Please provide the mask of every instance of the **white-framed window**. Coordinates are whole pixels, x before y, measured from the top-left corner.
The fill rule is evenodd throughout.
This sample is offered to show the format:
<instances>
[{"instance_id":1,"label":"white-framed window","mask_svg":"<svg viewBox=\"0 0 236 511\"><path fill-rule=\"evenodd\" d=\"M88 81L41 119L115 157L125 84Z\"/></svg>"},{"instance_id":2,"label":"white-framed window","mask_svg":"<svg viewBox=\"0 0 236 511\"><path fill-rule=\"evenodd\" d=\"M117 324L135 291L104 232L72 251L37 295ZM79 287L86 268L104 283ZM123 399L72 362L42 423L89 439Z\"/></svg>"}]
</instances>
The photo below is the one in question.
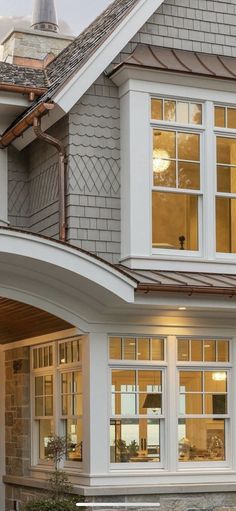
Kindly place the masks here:
<instances>
[{"instance_id":1,"label":"white-framed window","mask_svg":"<svg viewBox=\"0 0 236 511\"><path fill-rule=\"evenodd\" d=\"M172 99L158 98L151 98L151 134L153 142L152 159L152 246L154 250L175 250L200 252L202 244L202 231L201 227L203 186L202 173L202 150L203 116L204 110L202 104Z\"/></svg>"},{"instance_id":2,"label":"white-framed window","mask_svg":"<svg viewBox=\"0 0 236 511\"><path fill-rule=\"evenodd\" d=\"M118 467L130 464L141 465L145 462L161 468L164 450L165 408L165 342L163 338L135 337L109 337L111 401L110 424L110 463Z\"/></svg>"},{"instance_id":3,"label":"white-framed window","mask_svg":"<svg viewBox=\"0 0 236 511\"><path fill-rule=\"evenodd\" d=\"M82 462L82 418L83 414L82 407L82 340L81 335L73 338L46 344L42 346L31 347L31 371L32 393L32 428L33 450L33 464L44 463L50 461L50 456L47 449L48 441L51 436L55 434L65 436L68 440L67 462Z\"/></svg>"},{"instance_id":4,"label":"white-framed window","mask_svg":"<svg viewBox=\"0 0 236 511\"><path fill-rule=\"evenodd\" d=\"M140 469L141 463L144 471L149 467L161 469L181 471L186 467L193 469L225 468L230 466L230 459L232 408L230 387L232 366L231 341L227 339L215 338L192 338L169 336L165 338L138 336L109 336L109 344L110 400L111 404L110 419L110 462L112 468L126 468L131 465ZM159 343L159 357L152 361L150 356L152 340Z\"/></svg>"},{"instance_id":5,"label":"white-framed window","mask_svg":"<svg viewBox=\"0 0 236 511\"><path fill-rule=\"evenodd\" d=\"M220 339L190 339L178 338L177 343L178 403L178 458L180 466L188 464L192 466L208 466L226 465L229 449L231 408L229 400L230 392L230 344L228 340Z\"/></svg>"}]
</instances>

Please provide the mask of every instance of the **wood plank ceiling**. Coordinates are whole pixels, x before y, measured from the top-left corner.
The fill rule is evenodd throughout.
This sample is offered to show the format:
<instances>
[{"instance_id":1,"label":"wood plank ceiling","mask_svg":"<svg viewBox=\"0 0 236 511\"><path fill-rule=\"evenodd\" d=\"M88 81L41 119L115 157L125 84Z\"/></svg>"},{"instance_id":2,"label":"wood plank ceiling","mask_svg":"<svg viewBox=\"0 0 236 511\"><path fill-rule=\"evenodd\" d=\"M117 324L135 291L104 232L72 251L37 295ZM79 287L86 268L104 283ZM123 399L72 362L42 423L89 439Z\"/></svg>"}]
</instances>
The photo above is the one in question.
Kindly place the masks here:
<instances>
[{"instance_id":1,"label":"wood plank ceiling","mask_svg":"<svg viewBox=\"0 0 236 511\"><path fill-rule=\"evenodd\" d=\"M4 344L16 341L47 334L71 328L71 325L65 321L55 316L35 307L13 300L0 297L0 344Z\"/></svg>"}]
</instances>

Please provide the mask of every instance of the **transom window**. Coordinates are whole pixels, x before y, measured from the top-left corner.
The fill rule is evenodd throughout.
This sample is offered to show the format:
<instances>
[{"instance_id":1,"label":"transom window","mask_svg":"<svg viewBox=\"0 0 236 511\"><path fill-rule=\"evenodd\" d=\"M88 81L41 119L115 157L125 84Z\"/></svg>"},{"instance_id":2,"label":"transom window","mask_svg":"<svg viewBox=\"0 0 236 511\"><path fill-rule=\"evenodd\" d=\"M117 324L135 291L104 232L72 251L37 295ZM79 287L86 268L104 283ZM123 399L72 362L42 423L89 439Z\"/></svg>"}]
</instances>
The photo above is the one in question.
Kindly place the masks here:
<instances>
[{"instance_id":1,"label":"transom window","mask_svg":"<svg viewBox=\"0 0 236 511\"><path fill-rule=\"evenodd\" d=\"M143 337L138 338L128 337L111 337L109 340L109 347L110 359L117 360L139 360L160 361L164 360L164 339Z\"/></svg>"},{"instance_id":2,"label":"transom window","mask_svg":"<svg viewBox=\"0 0 236 511\"><path fill-rule=\"evenodd\" d=\"M229 341L225 340L212 340L208 339L204 340L190 339L178 339L178 361L182 361L187 362L187 361L200 362L229 362Z\"/></svg>"}]
</instances>

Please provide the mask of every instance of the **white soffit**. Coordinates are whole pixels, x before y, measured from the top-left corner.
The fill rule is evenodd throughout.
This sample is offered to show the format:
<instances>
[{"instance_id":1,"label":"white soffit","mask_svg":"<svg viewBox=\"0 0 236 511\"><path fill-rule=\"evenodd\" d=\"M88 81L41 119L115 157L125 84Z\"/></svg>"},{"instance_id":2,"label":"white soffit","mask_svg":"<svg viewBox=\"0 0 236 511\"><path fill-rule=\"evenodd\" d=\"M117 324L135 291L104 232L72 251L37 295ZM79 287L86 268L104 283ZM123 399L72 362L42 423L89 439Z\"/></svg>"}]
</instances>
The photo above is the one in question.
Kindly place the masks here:
<instances>
[{"instance_id":1,"label":"white soffit","mask_svg":"<svg viewBox=\"0 0 236 511\"><path fill-rule=\"evenodd\" d=\"M58 104L66 114L76 103L103 72L114 59L122 50L153 14L161 5L164 0L140 0L138 3L119 25L97 50L79 70L78 72L69 79L67 83L62 86L61 90L56 93L53 98L54 102Z\"/></svg>"}]
</instances>

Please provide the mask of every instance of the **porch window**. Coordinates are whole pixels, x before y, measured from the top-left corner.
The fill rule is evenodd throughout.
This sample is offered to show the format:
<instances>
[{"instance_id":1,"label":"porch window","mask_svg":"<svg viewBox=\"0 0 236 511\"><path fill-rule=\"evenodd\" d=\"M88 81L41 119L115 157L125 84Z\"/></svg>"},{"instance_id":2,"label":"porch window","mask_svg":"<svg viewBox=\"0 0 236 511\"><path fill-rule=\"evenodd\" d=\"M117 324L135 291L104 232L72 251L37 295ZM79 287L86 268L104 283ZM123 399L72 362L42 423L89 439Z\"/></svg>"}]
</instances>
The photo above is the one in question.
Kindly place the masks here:
<instances>
[{"instance_id":1,"label":"porch window","mask_svg":"<svg viewBox=\"0 0 236 511\"><path fill-rule=\"evenodd\" d=\"M50 461L50 455L48 452L48 442L50 437L55 434L66 436L68 443L67 461L82 462L82 378L81 355L81 339L77 337L58 342L32 348L32 391L34 403L33 420L34 458L34 463Z\"/></svg>"}]
</instances>

